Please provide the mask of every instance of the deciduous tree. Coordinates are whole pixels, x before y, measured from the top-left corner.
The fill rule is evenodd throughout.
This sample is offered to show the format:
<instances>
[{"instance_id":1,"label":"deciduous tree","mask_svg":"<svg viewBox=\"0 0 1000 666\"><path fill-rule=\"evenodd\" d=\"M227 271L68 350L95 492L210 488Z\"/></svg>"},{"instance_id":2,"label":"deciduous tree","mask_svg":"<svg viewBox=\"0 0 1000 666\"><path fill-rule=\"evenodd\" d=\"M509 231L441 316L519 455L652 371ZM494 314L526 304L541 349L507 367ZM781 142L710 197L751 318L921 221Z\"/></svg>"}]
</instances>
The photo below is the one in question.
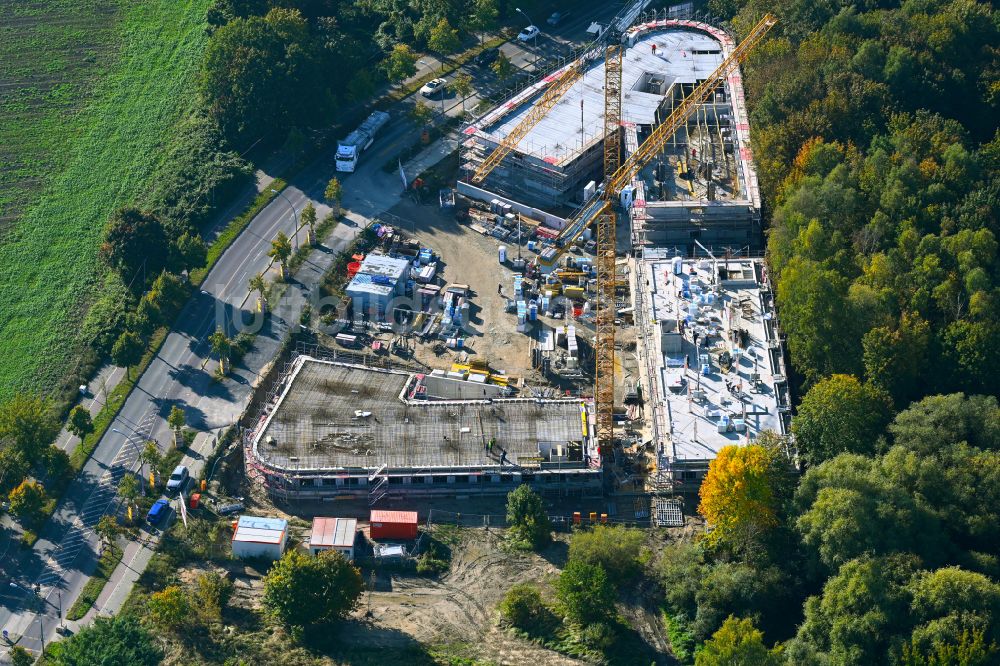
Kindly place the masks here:
<instances>
[{"instance_id":1,"label":"deciduous tree","mask_svg":"<svg viewBox=\"0 0 1000 666\"><path fill-rule=\"evenodd\" d=\"M474 0L472 11L466 18L468 29L479 34L480 44L483 40L483 33L495 29L498 24L499 11L496 0Z\"/></svg>"},{"instance_id":2,"label":"deciduous tree","mask_svg":"<svg viewBox=\"0 0 1000 666\"><path fill-rule=\"evenodd\" d=\"M548 612L537 588L529 583L518 583L511 587L505 595L499 606L501 618L512 626L527 632L534 631Z\"/></svg>"},{"instance_id":3,"label":"deciduous tree","mask_svg":"<svg viewBox=\"0 0 1000 666\"><path fill-rule=\"evenodd\" d=\"M287 626L301 628L333 622L343 617L354 608L364 588L364 584L359 570L336 551L324 551L314 558L295 549L288 551L272 568L264 579L264 605L273 612L278 619Z\"/></svg>"},{"instance_id":4,"label":"deciduous tree","mask_svg":"<svg viewBox=\"0 0 1000 666\"><path fill-rule=\"evenodd\" d=\"M165 267L168 254L168 241L160 220L151 213L132 208L122 208L114 213L105 228L100 253L103 260L120 274L124 283L131 286L134 293L141 292L147 280L155 276Z\"/></svg>"},{"instance_id":5,"label":"deciduous tree","mask_svg":"<svg viewBox=\"0 0 1000 666\"><path fill-rule=\"evenodd\" d=\"M271 242L271 247L268 252L268 256L278 262L280 267L280 276L283 281L287 276L287 263L292 253L292 245L287 235L283 232L279 231L277 235Z\"/></svg>"},{"instance_id":6,"label":"deciduous tree","mask_svg":"<svg viewBox=\"0 0 1000 666\"><path fill-rule=\"evenodd\" d=\"M10 442L16 450L20 451L29 462L37 461L42 452L57 436L60 426L54 415L52 405L47 401L37 397L30 397L26 395L18 395L0 406L0 442Z\"/></svg>"},{"instance_id":7,"label":"deciduous tree","mask_svg":"<svg viewBox=\"0 0 1000 666\"><path fill-rule=\"evenodd\" d=\"M251 293L256 292L258 293L257 306L259 312L267 312L266 289L266 284L263 273L258 273L249 279L248 286Z\"/></svg>"},{"instance_id":8,"label":"deciduous tree","mask_svg":"<svg viewBox=\"0 0 1000 666\"><path fill-rule=\"evenodd\" d=\"M511 537L516 546L528 548L538 548L548 543L551 538L551 524L545 512L541 497L526 485L522 485L507 495L506 519L508 523Z\"/></svg>"},{"instance_id":9,"label":"deciduous tree","mask_svg":"<svg viewBox=\"0 0 1000 666\"><path fill-rule=\"evenodd\" d=\"M695 666L777 666L784 663L779 653L768 649L763 642L763 633L755 627L753 622L746 618L737 618L730 616L712 636L695 654Z\"/></svg>"},{"instance_id":10,"label":"deciduous tree","mask_svg":"<svg viewBox=\"0 0 1000 666\"><path fill-rule=\"evenodd\" d=\"M244 146L277 127L307 125L322 109L322 105L291 103L310 91L309 100L322 100L324 96L314 92L323 90L323 71L316 41L310 38L309 25L297 9L274 8L264 16L237 17L213 32L205 49L199 83L210 113L218 122L226 136L238 146Z\"/></svg>"},{"instance_id":11,"label":"deciduous tree","mask_svg":"<svg viewBox=\"0 0 1000 666\"><path fill-rule=\"evenodd\" d=\"M431 30L428 41L429 48L438 53L445 56L455 52L460 48L461 44L457 30L452 27L446 18L441 18Z\"/></svg>"},{"instance_id":12,"label":"deciduous tree","mask_svg":"<svg viewBox=\"0 0 1000 666\"><path fill-rule=\"evenodd\" d=\"M384 65L388 79L393 82L398 82L413 76L416 72L417 55L410 47L404 44L397 44L393 48Z\"/></svg>"},{"instance_id":13,"label":"deciduous tree","mask_svg":"<svg viewBox=\"0 0 1000 666\"><path fill-rule=\"evenodd\" d=\"M567 618L580 626L604 621L614 614L614 603L615 593L606 573L602 567L577 560L569 560L555 583L556 594Z\"/></svg>"},{"instance_id":14,"label":"deciduous tree","mask_svg":"<svg viewBox=\"0 0 1000 666\"><path fill-rule=\"evenodd\" d=\"M157 666L164 655L150 634L142 627L138 618L132 614L122 614L111 617L98 616L91 626L81 628L77 633L66 639L55 643L47 648L46 663L56 666L81 666L85 664L128 664L132 666Z\"/></svg>"},{"instance_id":15,"label":"deciduous tree","mask_svg":"<svg viewBox=\"0 0 1000 666\"><path fill-rule=\"evenodd\" d=\"M324 196L327 202L333 209L334 216L338 216L340 212L339 208L342 201L343 191L339 178L333 177L328 182L324 192Z\"/></svg>"},{"instance_id":16,"label":"deciduous tree","mask_svg":"<svg viewBox=\"0 0 1000 666\"><path fill-rule=\"evenodd\" d=\"M111 515L106 515L101 517L94 529L94 531L100 539L103 546L110 547L124 531L122 527L115 516Z\"/></svg>"},{"instance_id":17,"label":"deciduous tree","mask_svg":"<svg viewBox=\"0 0 1000 666\"><path fill-rule=\"evenodd\" d=\"M220 326L209 338L209 340L212 350L219 358L219 369L221 374L224 375L228 373L228 361L232 348L232 341L225 333Z\"/></svg>"},{"instance_id":18,"label":"deciduous tree","mask_svg":"<svg viewBox=\"0 0 1000 666\"><path fill-rule=\"evenodd\" d=\"M429 106L418 101L414 105L410 111L410 116L417 125L421 127L425 127L429 125L431 120L434 115L434 110Z\"/></svg>"},{"instance_id":19,"label":"deciduous tree","mask_svg":"<svg viewBox=\"0 0 1000 666\"><path fill-rule=\"evenodd\" d=\"M142 359L145 346L137 334L131 331L125 331L119 337L113 345L111 353L112 360L115 364L126 368L127 376L131 379L131 368L139 363Z\"/></svg>"},{"instance_id":20,"label":"deciduous tree","mask_svg":"<svg viewBox=\"0 0 1000 666\"><path fill-rule=\"evenodd\" d=\"M94 430L91 417L87 408L82 405L76 405L70 411L67 426L68 430L78 437L82 438Z\"/></svg>"},{"instance_id":21,"label":"deciduous tree","mask_svg":"<svg viewBox=\"0 0 1000 666\"><path fill-rule=\"evenodd\" d=\"M501 51L496 59L490 67L500 80L502 82L510 78L515 73L516 68L508 56Z\"/></svg>"},{"instance_id":22,"label":"deciduous tree","mask_svg":"<svg viewBox=\"0 0 1000 666\"><path fill-rule=\"evenodd\" d=\"M135 500L139 493L139 482L133 474L127 473L122 478L119 484L118 489L119 494L125 499L129 501Z\"/></svg>"},{"instance_id":23,"label":"deciduous tree","mask_svg":"<svg viewBox=\"0 0 1000 666\"><path fill-rule=\"evenodd\" d=\"M777 452L759 445L737 446L723 447L711 464L699 492L701 500L698 509L712 529L707 538L715 545L728 545L737 550L744 549L760 539L763 534L778 524L777 506L778 498L776 489L779 482Z\"/></svg>"},{"instance_id":24,"label":"deciduous tree","mask_svg":"<svg viewBox=\"0 0 1000 666\"><path fill-rule=\"evenodd\" d=\"M171 428L173 440L173 445L176 449L178 445L178 434L185 425L186 417L184 410L178 405L172 406L167 419L168 424Z\"/></svg>"},{"instance_id":25,"label":"deciduous tree","mask_svg":"<svg viewBox=\"0 0 1000 666\"><path fill-rule=\"evenodd\" d=\"M962 442L986 450L1000 450L1000 406L995 396L967 396L961 393L930 396L912 404L897 415L888 427L895 444L924 455L939 454Z\"/></svg>"},{"instance_id":26,"label":"deciduous tree","mask_svg":"<svg viewBox=\"0 0 1000 666\"><path fill-rule=\"evenodd\" d=\"M466 98L473 92L472 77L464 72L456 75L452 81L452 87L459 96L461 96L462 109L462 113L465 114L465 104Z\"/></svg>"},{"instance_id":27,"label":"deciduous tree","mask_svg":"<svg viewBox=\"0 0 1000 666\"><path fill-rule=\"evenodd\" d=\"M64 450L55 445L50 445L42 451L42 464L48 481L53 482L57 482L67 477L71 471L71 462L69 454Z\"/></svg>"},{"instance_id":28,"label":"deciduous tree","mask_svg":"<svg viewBox=\"0 0 1000 666\"><path fill-rule=\"evenodd\" d=\"M301 215L301 220L308 228L308 236L310 244L315 243L315 226L317 219L316 209L315 208L311 201L304 206Z\"/></svg>"},{"instance_id":29,"label":"deciduous tree","mask_svg":"<svg viewBox=\"0 0 1000 666\"><path fill-rule=\"evenodd\" d=\"M192 605L188 594L180 587L176 585L171 585L158 592L154 592L150 597L147 605L151 618L156 625L169 630L178 630L188 625L192 619Z\"/></svg>"},{"instance_id":30,"label":"deciduous tree","mask_svg":"<svg viewBox=\"0 0 1000 666\"><path fill-rule=\"evenodd\" d=\"M10 514L29 524L38 519L48 498L42 485L35 481L25 480L10 492L8 497Z\"/></svg>"},{"instance_id":31,"label":"deciduous tree","mask_svg":"<svg viewBox=\"0 0 1000 666\"><path fill-rule=\"evenodd\" d=\"M626 585L641 573L643 566L651 555L645 547L645 535L641 530L617 526L597 525L593 529L576 532L571 539L569 549L569 559L578 560L588 563L602 566L608 574L610 579L619 585Z\"/></svg>"},{"instance_id":32,"label":"deciduous tree","mask_svg":"<svg viewBox=\"0 0 1000 666\"><path fill-rule=\"evenodd\" d=\"M804 396L792 428L802 458L810 465L816 465L842 452L870 454L875 451L877 440L888 420L890 412L890 402L883 392L848 375L834 375L815 384Z\"/></svg>"}]
</instances>

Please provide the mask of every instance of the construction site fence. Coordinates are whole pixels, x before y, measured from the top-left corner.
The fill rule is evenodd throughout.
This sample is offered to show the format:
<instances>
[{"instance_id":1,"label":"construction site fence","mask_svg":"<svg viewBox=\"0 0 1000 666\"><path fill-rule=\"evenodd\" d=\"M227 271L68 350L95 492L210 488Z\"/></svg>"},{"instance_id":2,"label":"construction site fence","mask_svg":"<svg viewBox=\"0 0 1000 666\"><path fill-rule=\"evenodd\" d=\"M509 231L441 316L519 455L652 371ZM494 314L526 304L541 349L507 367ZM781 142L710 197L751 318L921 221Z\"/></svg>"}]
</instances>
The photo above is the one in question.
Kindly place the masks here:
<instances>
[{"instance_id":1,"label":"construction site fence","mask_svg":"<svg viewBox=\"0 0 1000 666\"><path fill-rule=\"evenodd\" d=\"M485 528L507 528L508 524L505 514L480 514L448 511L437 509L431 509L428 514L426 521L427 528L432 529L435 524L448 524L462 527ZM624 519L597 512L592 518L590 511L581 511L579 524L575 523L573 513L553 513L547 514L554 530L559 531L571 531L573 527L591 527L598 524L617 525L631 527L649 527L652 523L647 519Z\"/></svg>"}]
</instances>

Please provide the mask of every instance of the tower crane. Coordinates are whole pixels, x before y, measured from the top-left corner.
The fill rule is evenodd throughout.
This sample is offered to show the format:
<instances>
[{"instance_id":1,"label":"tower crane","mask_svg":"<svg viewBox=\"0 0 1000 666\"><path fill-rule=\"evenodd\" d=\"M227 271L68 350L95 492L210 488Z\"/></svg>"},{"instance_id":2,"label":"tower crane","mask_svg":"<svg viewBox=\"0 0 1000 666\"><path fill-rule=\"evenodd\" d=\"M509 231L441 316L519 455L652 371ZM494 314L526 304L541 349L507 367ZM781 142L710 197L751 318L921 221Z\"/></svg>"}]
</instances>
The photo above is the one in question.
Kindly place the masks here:
<instances>
[{"instance_id":1,"label":"tower crane","mask_svg":"<svg viewBox=\"0 0 1000 666\"><path fill-rule=\"evenodd\" d=\"M557 79L546 89L540 99L536 102L525 116L504 138L486 158L472 176L471 181L476 184L480 183L493 171L531 129L540 122L568 91L589 65L594 56L590 55L578 59L559 75Z\"/></svg>"},{"instance_id":2,"label":"tower crane","mask_svg":"<svg viewBox=\"0 0 1000 666\"><path fill-rule=\"evenodd\" d=\"M597 272L597 296L595 354L595 405L598 440L602 456L611 450L614 436L614 351L616 224L615 200L623 189L663 148L672 135L686 122L690 116L749 54L778 21L772 14L766 14L752 29L747 36L714 71L687 96L662 123L655 128L639 148L621 164L620 156L621 98L621 46L615 44L606 49L604 164L606 177L603 192L568 221L557 241L554 251L540 256L540 262L549 266L553 265L565 249L596 220L597 226L596 268Z\"/></svg>"}]
</instances>

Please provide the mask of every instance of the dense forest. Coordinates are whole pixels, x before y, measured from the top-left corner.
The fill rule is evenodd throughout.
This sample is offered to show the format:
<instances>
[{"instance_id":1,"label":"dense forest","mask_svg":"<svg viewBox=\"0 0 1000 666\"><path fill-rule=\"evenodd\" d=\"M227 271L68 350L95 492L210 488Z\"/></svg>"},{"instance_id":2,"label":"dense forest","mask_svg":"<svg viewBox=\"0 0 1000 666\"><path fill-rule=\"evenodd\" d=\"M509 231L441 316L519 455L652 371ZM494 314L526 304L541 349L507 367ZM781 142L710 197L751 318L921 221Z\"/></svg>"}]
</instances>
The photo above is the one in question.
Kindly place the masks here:
<instances>
[{"instance_id":1,"label":"dense forest","mask_svg":"<svg viewBox=\"0 0 1000 666\"><path fill-rule=\"evenodd\" d=\"M706 539L672 545L661 558L660 575L675 646L699 646L696 663L982 665L1000 662L1000 412L996 397L1000 392L1000 256L1000 135L996 132L1000 95L1000 18L990 5L967 0L749 2L712 0L710 9L731 18L737 33L769 10L781 21L751 58L746 71L752 141L768 209L768 257L800 398L789 443L765 437L757 445L724 451L708 473L699 508L711 527ZM794 463L783 453L791 443Z\"/></svg>"}]
</instances>

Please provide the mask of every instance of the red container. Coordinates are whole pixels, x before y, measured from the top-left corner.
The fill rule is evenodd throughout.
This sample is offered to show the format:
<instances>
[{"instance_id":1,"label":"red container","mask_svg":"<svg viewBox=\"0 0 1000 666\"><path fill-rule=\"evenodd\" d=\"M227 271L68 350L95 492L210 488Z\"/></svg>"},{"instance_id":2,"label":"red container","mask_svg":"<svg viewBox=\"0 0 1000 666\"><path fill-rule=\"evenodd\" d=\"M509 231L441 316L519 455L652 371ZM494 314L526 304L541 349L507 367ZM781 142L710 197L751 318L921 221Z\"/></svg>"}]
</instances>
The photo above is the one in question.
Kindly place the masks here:
<instances>
[{"instance_id":1,"label":"red container","mask_svg":"<svg viewBox=\"0 0 1000 666\"><path fill-rule=\"evenodd\" d=\"M401 511L372 510L370 517L370 535L372 539L416 539L418 532L418 519L417 512Z\"/></svg>"},{"instance_id":2,"label":"red container","mask_svg":"<svg viewBox=\"0 0 1000 666\"><path fill-rule=\"evenodd\" d=\"M347 273L349 278L353 278L357 273L360 270L361 264L360 262L350 262L347 267Z\"/></svg>"},{"instance_id":3,"label":"red container","mask_svg":"<svg viewBox=\"0 0 1000 666\"><path fill-rule=\"evenodd\" d=\"M199 507L201 494L199 493L195 493L190 496L189 501L189 508L193 509L197 509Z\"/></svg>"}]
</instances>

